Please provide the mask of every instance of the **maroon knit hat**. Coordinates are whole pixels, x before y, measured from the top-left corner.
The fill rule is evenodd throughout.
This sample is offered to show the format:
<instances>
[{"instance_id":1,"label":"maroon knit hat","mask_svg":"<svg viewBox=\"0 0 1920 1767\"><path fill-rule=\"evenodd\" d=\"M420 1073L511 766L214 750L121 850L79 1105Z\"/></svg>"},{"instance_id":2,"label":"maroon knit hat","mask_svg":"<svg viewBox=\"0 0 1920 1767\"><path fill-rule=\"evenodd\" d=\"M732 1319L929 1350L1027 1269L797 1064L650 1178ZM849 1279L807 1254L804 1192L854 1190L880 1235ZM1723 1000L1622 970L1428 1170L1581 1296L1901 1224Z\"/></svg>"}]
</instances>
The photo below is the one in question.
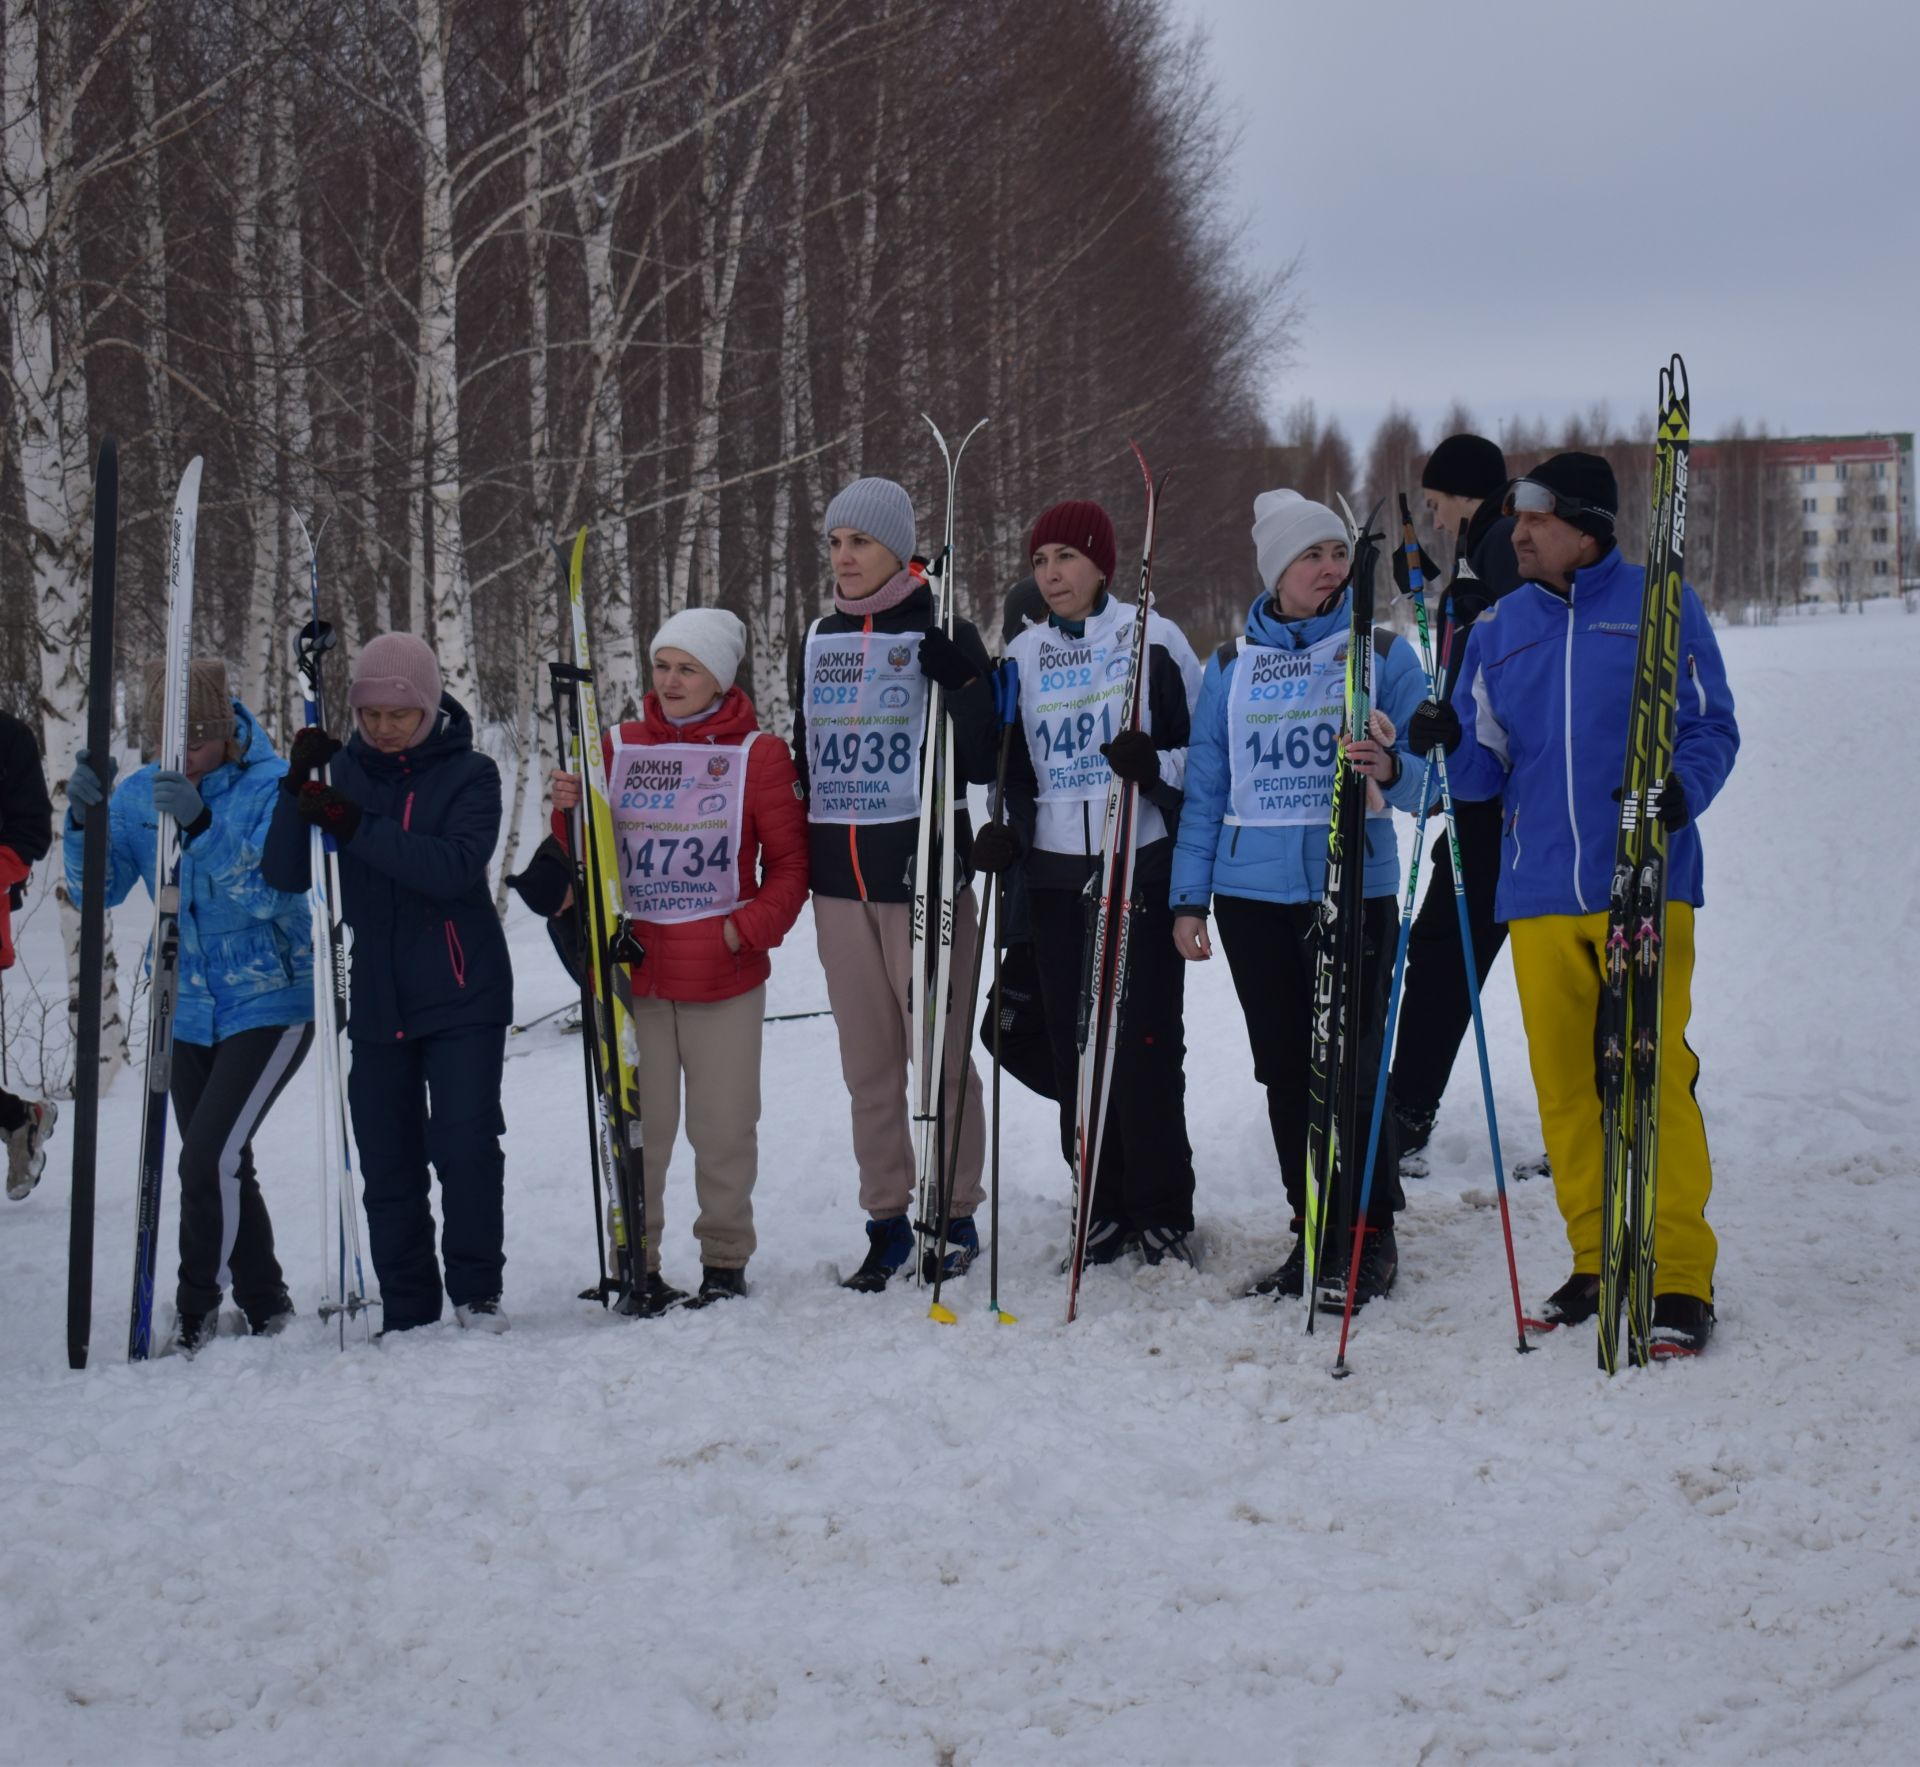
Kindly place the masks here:
<instances>
[{"instance_id":1,"label":"maroon knit hat","mask_svg":"<svg viewBox=\"0 0 1920 1767\"><path fill-rule=\"evenodd\" d=\"M1114 526L1106 511L1096 501L1080 500L1057 503L1043 512L1031 529L1027 549L1029 560L1041 545L1057 544L1075 547L1091 560L1110 585L1116 568L1117 548Z\"/></svg>"}]
</instances>

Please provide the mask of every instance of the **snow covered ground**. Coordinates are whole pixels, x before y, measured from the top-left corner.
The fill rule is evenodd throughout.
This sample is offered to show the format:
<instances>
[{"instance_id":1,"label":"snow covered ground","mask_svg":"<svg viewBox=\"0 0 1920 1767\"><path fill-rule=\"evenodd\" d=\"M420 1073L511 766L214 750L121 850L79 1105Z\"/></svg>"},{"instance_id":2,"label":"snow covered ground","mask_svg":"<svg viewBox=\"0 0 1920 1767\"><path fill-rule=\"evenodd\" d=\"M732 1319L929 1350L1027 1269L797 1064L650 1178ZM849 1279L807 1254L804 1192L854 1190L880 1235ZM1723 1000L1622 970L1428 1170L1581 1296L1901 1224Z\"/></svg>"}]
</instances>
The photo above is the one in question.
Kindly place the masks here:
<instances>
[{"instance_id":1,"label":"snow covered ground","mask_svg":"<svg viewBox=\"0 0 1920 1767\"><path fill-rule=\"evenodd\" d=\"M341 1353L311 1315L319 1278L308 1090L296 1084L264 1136L266 1182L303 1322L278 1341L221 1340L194 1362L122 1363L138 1088L123 1076L103 1106L94 1367L65 1369L66 1127L37 1194L0 1210L0 1755L7 1761L1496 1762L1905 1760L1920 1719L1920 1441L1911 980L1920 964L1919 787L1897 713L1920 670L1920 621L1885 606L1722 634L1746 739L1730 788L1709 814L1694 1037L1716 1163L1721 1335L1700 1363L1601 1378L1584 1330L1517 1357L1473 1064L1464 1060L1403 1227L1400 1289L1356 1322L1350 1381L1329 1379L1333 1337L1234 1292L1283 1250L1284 1208L1224 961L1191 975L1189 1089L1205 1270L1093 1273L1076 1327L1061 1324L1066 1198L1044 1106L1009 1084L1001 1295L1020 1323L991 1322L984 1264L963 1284L957 1328L930 1325L919 1290L858 1298L832 1285L863 1247L832 1028L824 1018L769 1025L755 1288L751 1301L636 1325L571 1298L595 1272L575 1040L535 1031L509 1068L508 1336L439 1329ZM1539 1145L1509 968L1488 994L1497 1094L1509 1162ZM1522 1281L1536 1302L1569 1267L1552 1195L1536 1182L1512 1190ZM770 1012L824 1004L807 924L778 957ZM515 909L523 1017L566 993L538 930ZM697 1277L685 1147L670 1178L667 1273ZM51 912L35 913L27 962L55 960Z\"/></svg>"}]
</instances>

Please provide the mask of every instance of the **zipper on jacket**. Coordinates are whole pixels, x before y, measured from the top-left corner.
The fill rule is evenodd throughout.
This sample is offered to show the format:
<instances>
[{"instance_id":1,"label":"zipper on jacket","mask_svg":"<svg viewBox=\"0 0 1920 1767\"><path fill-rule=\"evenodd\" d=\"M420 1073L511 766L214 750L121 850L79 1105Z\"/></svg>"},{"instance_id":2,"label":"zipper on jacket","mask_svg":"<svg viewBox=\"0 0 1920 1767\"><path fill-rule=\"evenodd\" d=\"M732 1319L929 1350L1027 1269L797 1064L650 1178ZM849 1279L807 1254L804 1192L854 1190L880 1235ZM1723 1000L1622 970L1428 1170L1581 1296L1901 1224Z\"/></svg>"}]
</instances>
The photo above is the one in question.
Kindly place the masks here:
<instances>
[{"instance_id":1,"label":"zipper on jacket","mask_svg":"<svg viewBox=\"0 0 1920 1767\"><path fill-rule=\"evenodd\" d=\"M1575 627L1574 590L1570 585L1567 600L1567 624L1564 650L1563 679L1565 772L1569 823L1573 846L1573 883L1575 896L1583 913L1591 911L1581 886L1582 854L1575 788L1572 705L1573 687L1573 646Z\"/></svg>"},{"instance_id":2,"label":"zipper on jacket","mask_svg":"<svg viewBox=\"0 0 1920 1767\"><path fill-rule=\"evenodd\" d=\"M1507 831L1514 845L1514 856L1509 870L1518 873L1521 857L1521 845L1518 835L1518 811L1515 810L1509 820Z\"/></svg>"},{"instance_id":3,"label":"zipper on jacket","mask_svg":"<svg viewBox=\"0 0 1920 1767\"><path fill-rule=\"evenodd\" d=\"M1690 652L1687 659L1687 673L1694 686L1698 712L1703 718L1707 713L1708 707L1707 693L1699 673L1696 656Z\"/></svg>"},{"instance_id":4,"label":"zipper on jacket","mask_svg":"<svg viewBox=\"0 0 1920 1767\"><path fill-rule=\"evenodd\" d=\"M457 986L464 991L466 970L464 952L452 919L448 918L443 921L446 943L450 964Z\"/></svg>"},{"instance_id":5,"label":"zipper on jacket","mask_svg":"<svg viewBox=\"0 0 1920 1767\"><path fill-rule=\"evenodd\" d=\"M403 807L402 823L403 831L410 832L410 824L415 795L413 790L409 789Z\"/></svg>"},{"instance_id":6,"label":"zipper on jacket","mask_svg":"<svg viewBox=\"0 0 1920 1767\"><path fill-rule=\"evenodd\" d=\"M865 902L869 900L859 857L857 839L858 823L849 822L847 829L850 860L859 900ZM873 616L869 614L863 618L863 636L870 637L873 631ZM863 647L863 660L865 652Z\"/></svg>"}]
</instances>

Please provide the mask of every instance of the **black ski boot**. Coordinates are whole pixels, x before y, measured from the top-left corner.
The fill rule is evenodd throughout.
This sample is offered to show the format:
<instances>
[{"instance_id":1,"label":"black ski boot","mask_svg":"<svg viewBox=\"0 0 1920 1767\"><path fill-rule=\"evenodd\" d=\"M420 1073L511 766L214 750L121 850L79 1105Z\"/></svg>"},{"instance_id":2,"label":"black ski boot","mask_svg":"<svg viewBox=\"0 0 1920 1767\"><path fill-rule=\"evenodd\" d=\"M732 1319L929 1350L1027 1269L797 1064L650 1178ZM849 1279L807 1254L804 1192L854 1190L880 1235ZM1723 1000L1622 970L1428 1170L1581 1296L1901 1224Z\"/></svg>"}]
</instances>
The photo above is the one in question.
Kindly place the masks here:
<instances>
[{"instance_id":1,"label":"black ski boot","mask_svg":"<svg viewBox=\"0 0 1920 1767\"><path fill-rule=\"evenodd\" d=\"M1437 1107L1422 1109L1408 1106L1390 1095L1388 1106L1397 1134L1399 1154L1398 1171L1401 1178L1425 1178L1430 1174L1430 1164L1425 1153L1437 1116Z\"/></svg>"},{"instance_id":2,"label":"black ski boot","mask_svg":"<svg viewBox=\"0 0 1920 1767\"><path fill-rule=\"evenodd\" d=\"M1304 1290L1305 1242L1295 1225L1296 1238L1285 1260L1273 1271L1258 1279L1244 1291L1245 1298L1261 1298L1274 1300L1302 1297Z\"/></svg>"},{"instance_id":3,"label":"black ski boot","mask_svg":"<svg viewBox=\"0 0 1920 1767\"><path fill-rule=\"evenodd\" d=\"M218 1308L201 1312L181 1312L177 1314L171 1348L190 1359L218 1335L219 1325Z\"/></svg>"},{"instance_id":4,"label":"black ski boot","mask_svg":"<svg viewBox=\"0 0 1920 1767\"><path fill-rule=\"evenodd\" d=\"M278 1297L262 1308L246 1311L246 1318L250 1334L254 1336L276 1336L282 1334L291 1324L296 1314L295 1307L286 1291L282 1290Z\"/></svg>"},{"instance_id":5,"label":"black ski boot","mask_svg":"<svg viewBox=\"0 0 1920 1767\"><path fill-rule=\"evenodd\" d=\"M666 1282L658 1271L649 1271L643 1284L629 1303L623 1302L619 1309L633 1317L655 1318L689 1301L689 1295Z\"/></svg>"},{"instance_id":6,"label":"black ski boot","mask_svg":"<svg viewBox=\"0 0 1920 1767\"><path fill-rule=\"evenodd\" d=\"M1575 1273L1547 1299L1536 1315L1525 1320L1526 1329L1543 1332L1580 1324L1595 1317L1599 1309L1600 1280L1598 1275Z\"/></svg>"},{"instance_id":7,"label":"black ski boot","mask_svg":"<svg viewBox=\"0 0 1920 1767\"><path fill-rule=\"evenodd\" d=\"M1148 1227L1141 1230L1139 1238L1145 1263L1151 1267L1167 1263L1179 1263L1198 1270L1198 1259L1187 1231L1169 1227Z\"/></svg>"},{"instance_id":8,"label":"black ski boot","mask_svg":"<svg viewBox=\"0 0 1920 1767\"><path fill-rule=\"evenodd\" d=\"M1356 1309L1373 1299L1383 1297L1391 1292L1397 1277L1398 1262L1396 1237L1392 1226L1368 1229L1363 1239L1354 1299Z\"/></svg>"},{"instance_id":9,"label":"black ski boot","mask_svg":"<svg viewBox=\"0 0 1920 1767\"><path fill-rule=\"evenodd\" d=\"M1135 1242L1131 1230L1122 1222L1109 1218L1093 1217L1088 1224L1082 1269L1112 1264L1125 1255ZM1070 1273L1072 1268L1071 1250L1061 1266L1062 1275Z\"/></svg>"},{"instance_id":10,"label":"black ski boot","mask_svg":"<svg viewBox=\"0 0 1920 1767\"><path fill-rule=\"evenodd\" d=\"M743 1268L703 1266L701 1283L697 1295L684 1303L689 1310L702 1309L718 1301L746 1297L749 1292Z\"/></svg>"},{"instance_id":11,"label":"black ski boot","mask_svg":"<svg viewBox=\"0 0 1920 1767\"><path fill-rule=\"evenodd\" d=\"M856 1292L877 1293L884 1291L890 1279L906 1267L913 1255L915 1235L907 1216L903 1214L870 1220L865 1224L869 1243L865 1259L853 1276L843 1279L840 1286Z\"/></svg>"},{"instance_id":12,"label":"black ski boot","mask_svg":"<svg viewBox=\"0 0 1920 1767\"><path fill-rule=\"evenodd\" d=\"M1652 1323L1649 1332L1649 1356L1655 1361L1700 1355L1706 1347L1715 1327L1715 1313L1712 1304L1689 1295L1667 1294L1654 1296Z\"/></svg>"}]
</instances>

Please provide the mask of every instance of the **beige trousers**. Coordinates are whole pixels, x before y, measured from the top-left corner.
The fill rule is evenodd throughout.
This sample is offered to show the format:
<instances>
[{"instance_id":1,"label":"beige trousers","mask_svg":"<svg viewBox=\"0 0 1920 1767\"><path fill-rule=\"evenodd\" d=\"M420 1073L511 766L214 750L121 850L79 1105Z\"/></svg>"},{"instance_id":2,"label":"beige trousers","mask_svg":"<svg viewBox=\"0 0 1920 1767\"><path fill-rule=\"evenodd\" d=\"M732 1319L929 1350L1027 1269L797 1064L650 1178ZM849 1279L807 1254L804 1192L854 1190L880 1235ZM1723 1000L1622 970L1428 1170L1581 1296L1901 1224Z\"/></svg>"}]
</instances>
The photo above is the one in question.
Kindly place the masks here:
<instances>
[{"instance_id":1,"label":"beige trousers","mask_svg":"<svg viewBox=\"0 0 1920 1767\"><path fill-rule=\"evenodd\" d=\"M644 1139L645 1200L649 1229L648 1268L658 1270L665 1215L666 1176L680 1125L684 1078L686 1134L695 1155L694 1186L700 1210L692 1228L705 1266L744 1269L756 1247L751 1199L757 1171L757 1125L761 1108L760 1076L765 985L719 1003L681 1003L643 996L632 1003Z\"/></svg>"},{"instance_id":2,"label":"beige trousers","mask_svg":"<svg viewBox=\"0 0 1920 1767\"><path fill-rule=\"evenodd\" d=\"M916 1174L915 1149L907 1090L912 1029L908 989L912 969L910 904L868 902L816 895L813 901L817 941L837 1030L843 1075L852 1103L852 1132L862 1206L874 1219L906 1213L913 1207ZM984 1103L981 1083L969 1057L973 1031L964 999L977 933L977 912L971 890L962 890L957 901L944 1067L946 1131L950 1137L964 1086L966 1101L951 1208L953 1218L972 1216L983 1200Z\"/></svg>"}]
</instances>

